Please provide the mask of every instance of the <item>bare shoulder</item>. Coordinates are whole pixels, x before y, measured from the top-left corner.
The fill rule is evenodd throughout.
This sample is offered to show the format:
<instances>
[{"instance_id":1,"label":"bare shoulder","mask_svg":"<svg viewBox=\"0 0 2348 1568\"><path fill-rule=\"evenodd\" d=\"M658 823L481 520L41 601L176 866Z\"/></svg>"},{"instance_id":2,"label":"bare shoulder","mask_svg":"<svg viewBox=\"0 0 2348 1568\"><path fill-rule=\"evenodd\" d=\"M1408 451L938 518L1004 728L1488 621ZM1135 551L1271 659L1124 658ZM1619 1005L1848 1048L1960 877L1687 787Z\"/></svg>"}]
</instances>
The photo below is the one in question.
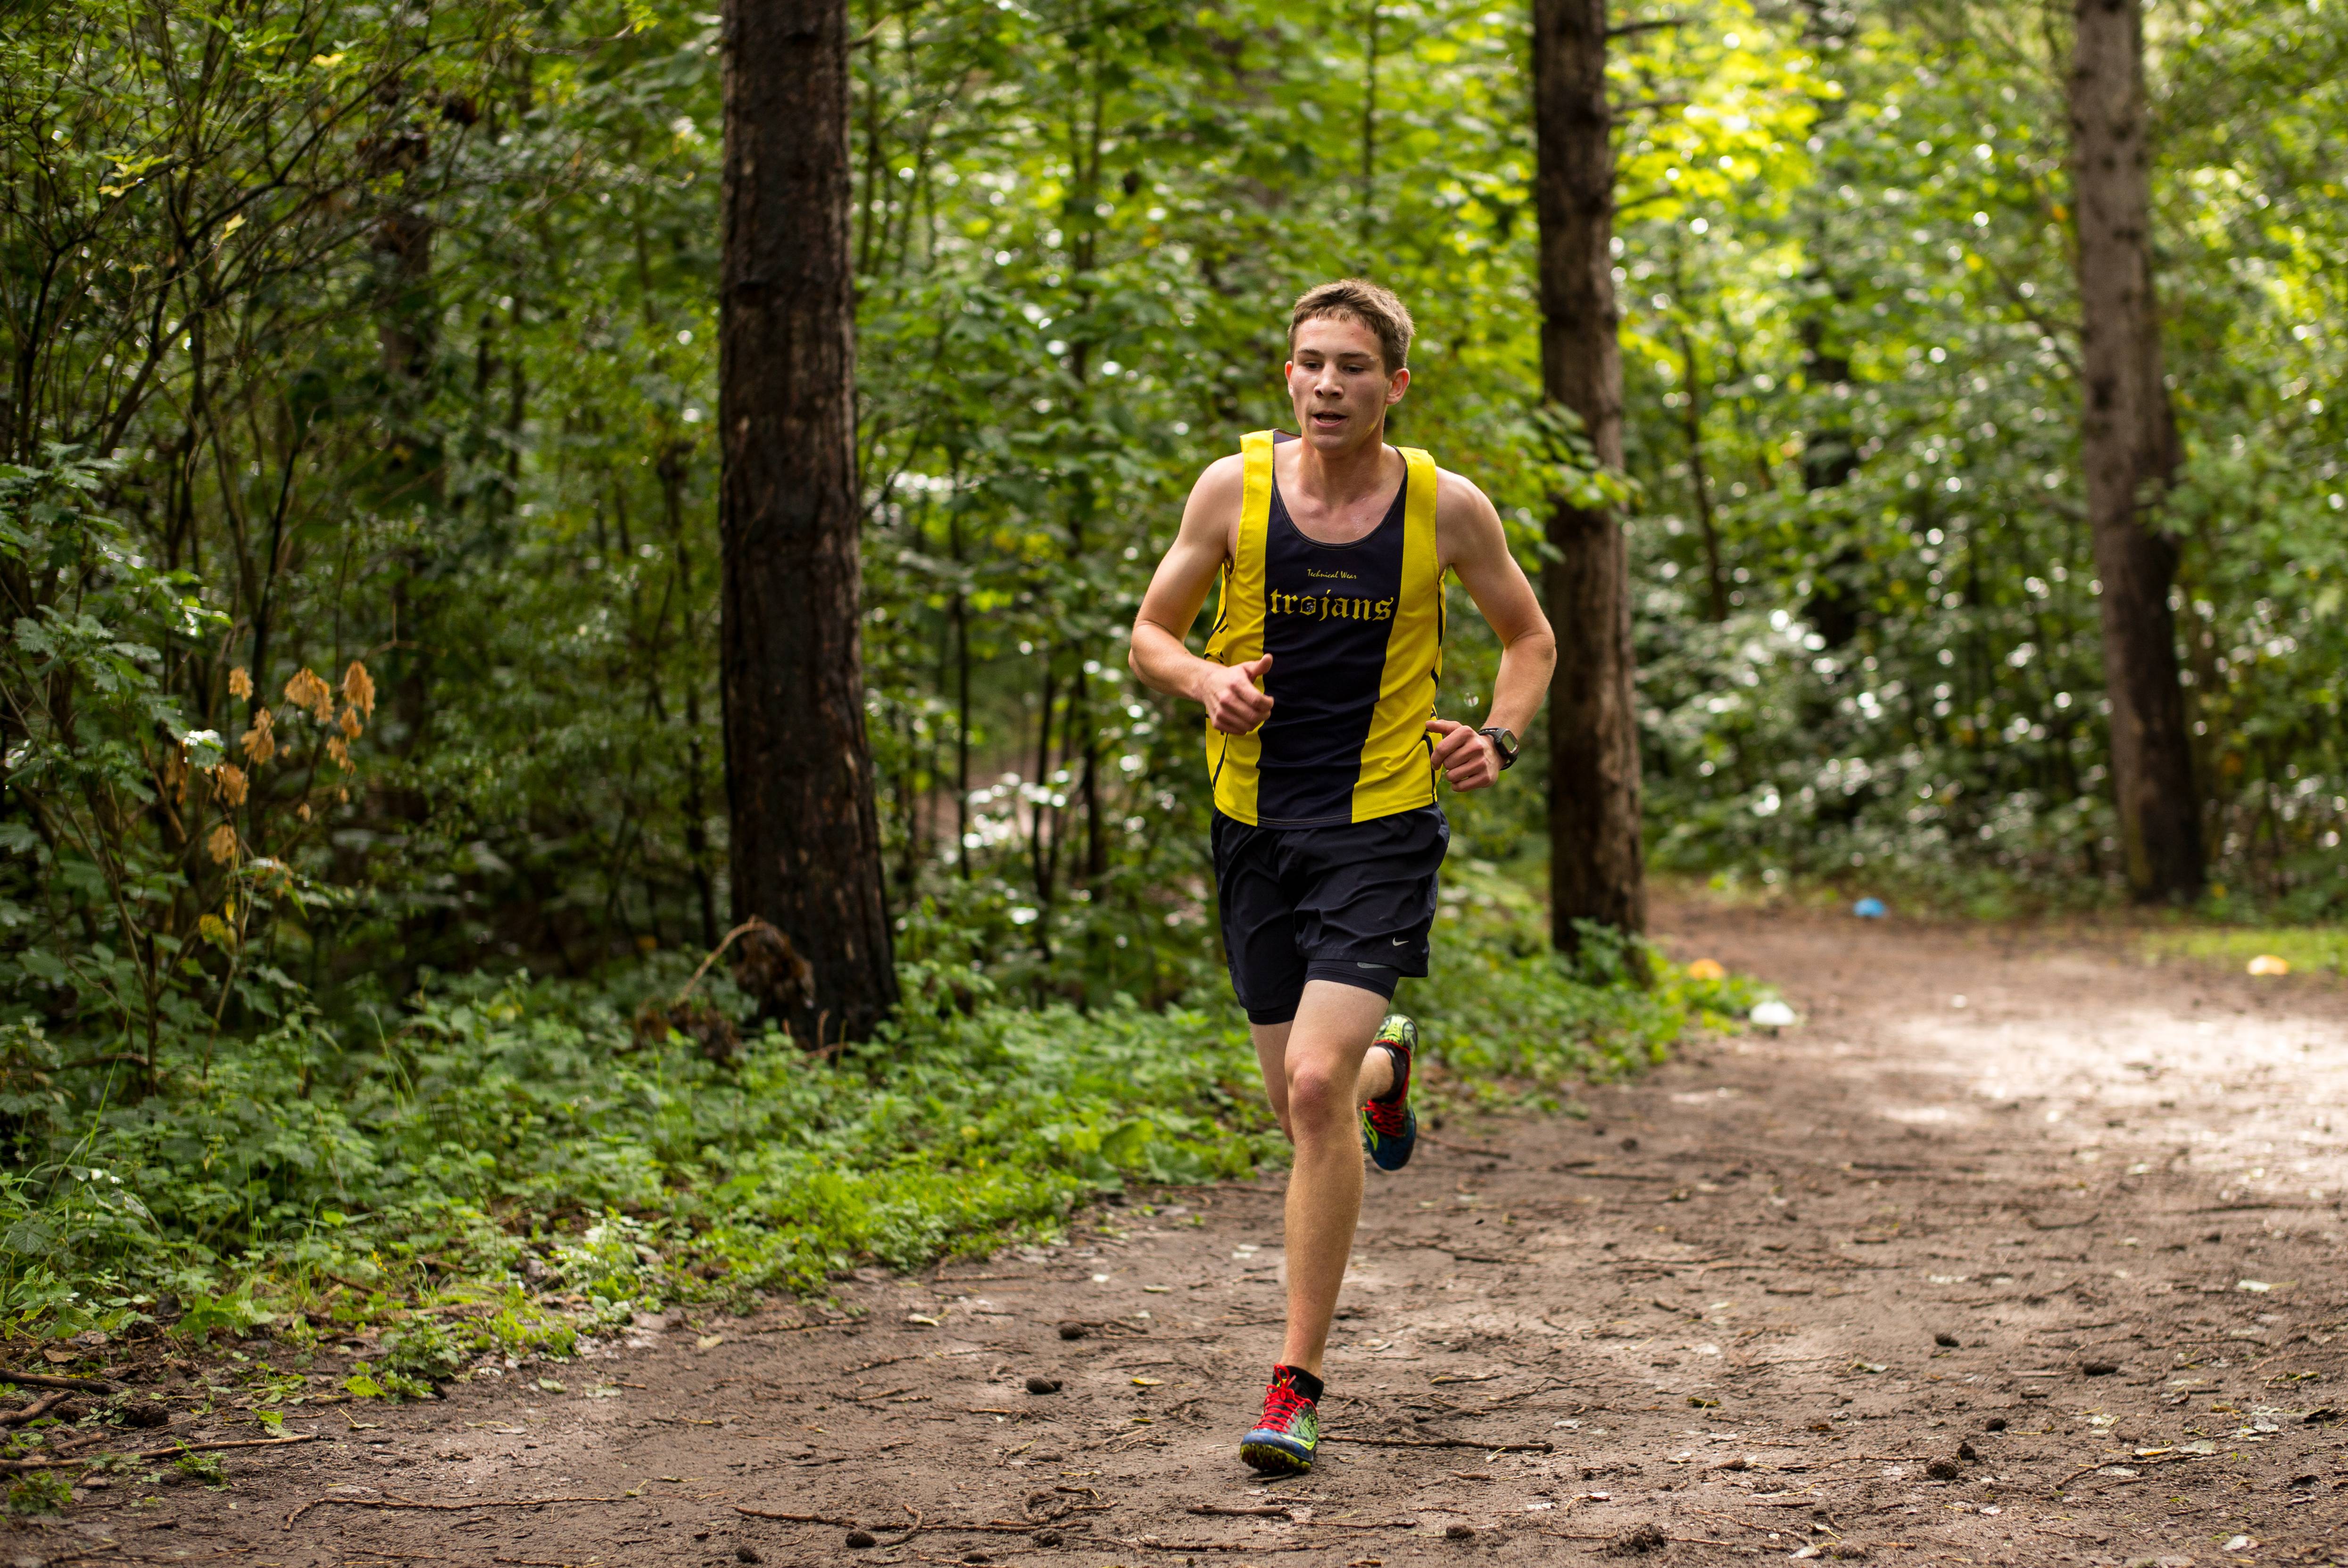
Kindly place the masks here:
<instances>
[{"instance_id":1,"label":"bare shoulder","mask_svg":"<svg viewBox=\"0 0 2348 1568\"><path fill-rule=\"evenodd\" d=\"M1214 460L1200 474L1194 485L1190 498L1193 505L1230 503L1235 507L1243 496L1245 463L1243 454L1232 453Z\"/></svg>"},{"instance_id":2,"label":"bare shoulder","mask_svg":"<svg viewBox=\"0 0 2348 1568\"><path fill-rule=\"evenodd\" d=\"M1462 475L1438 467L1436 518L1440 551L1447 563L1496 545L1505 550L1505 538L1495 506L1478 485Z\"/></svg>"},{"instance_id":3,"label":"bare shoulder","mask_svg":"<svg viewBox=\"0 0 2348 1568\"><path fill-rule=\"evenodd\" d=\"M1242 455L1233 454L1216 459L1200 473L1184 507L1178 548L1214 548L1228 556L1235 540L1244 497L1245 466Z\"/></svg>"}]
</instances>

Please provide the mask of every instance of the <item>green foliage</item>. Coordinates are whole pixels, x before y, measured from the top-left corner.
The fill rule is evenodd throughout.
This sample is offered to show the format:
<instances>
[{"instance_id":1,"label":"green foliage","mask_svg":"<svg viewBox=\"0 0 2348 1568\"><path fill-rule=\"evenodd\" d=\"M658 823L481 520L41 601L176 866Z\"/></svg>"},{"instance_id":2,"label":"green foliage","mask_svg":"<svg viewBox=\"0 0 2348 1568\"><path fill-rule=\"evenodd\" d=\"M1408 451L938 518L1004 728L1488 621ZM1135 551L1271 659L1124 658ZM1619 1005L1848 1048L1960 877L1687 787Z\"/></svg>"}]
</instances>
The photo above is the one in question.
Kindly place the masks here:
<instances>
[{"instance_id":1,"label":"green foliage","mask_svg":"<svg viewBox=\"0 0 2348 1568\"><path fill-rule=\"evenodd\" d=\"M2339 927L2194 927L2155 933L2146 938L2145 948L2149 957L2175 956L2207 962L2240 974L2252 958L2270 954L2285 959L2293 974L2348 976L2348 931Z\"/></svg>"},{"instance_id":2,"label":"green foliage","mask_svg":"<svg viewBox=\"0 0 2348 1568\"><path fill-rule=\"evenodd\" d=\"M177 1455L172 1460L171 1479L200 1483L211 1490L226 1491L231 1487L221 1461L218 1454L206 1452L187 1452Z\"/></svg>"},{"instance_id":3,"label":"green foliage","mask_svg":"<svg viewBox=\"0 0 2348 1568\"><path fill-rule=\"evenodd\" d=\"M1529 568L1554 503L1610 500L1629 518L1652 861L1735 887L1859 878L1940 910L2095 903L2114 888L2096 584L2075 478L2079 405L2057 37L2003 3L1712 7L1622 35L1614 51L1628 471L1599 474L1581 434L1542 401L1524 12L1409 0L1312 16L1264 3L853 7L865 677L907 1010L885 1037L815 1061L765 1036L726 1061L634 1018L674 994L728 920L715 511L722 40L706 8L656 4L250 5L235 16L146 0L18 8L0 42L0 1321L21 1331L170 1318L191 1336L386 1324L373 1392L416 1398L489 1350L556 1352L645 1307L788 1287L1045 1232L1120 1183L1234 1175L1278 1158L1216 953L1197 709L1135 688L1121 636L1198 470L1286 411L1278 374L1288 302L1330 274L1371 272L1410 301L1421 328L1395 431L1489 493ZM2177 613L2223 914L2335 917L2348 886L2342 335L2348 213L2334 165L2348 11L2197 0L2153 17L2159 281L2187 466L2155 514L2181 550ZM1753 999L1742 981L1622 984L1623 953L1592 932L1577 968L1549 953L1536 904L1547 737L1498 791L1447 800L1456 838L1435 976L1411 986L1444 1093L1498 1101L1629 1071ZM1456 605L1440 711L1483 712L1498 650ZM722 974L711 1005L748 1021Z\"/></svg>"},{"instance_id":4,"label":"green foliage","mask_svg":"<svg viewBox=\"0 0 2348 1568\"><path fill-rule=\"evenodd\" d=\"M132 1280L176 1296L179 1333L308 1332L301 1310L386 1325L380 1348L345 1385L362 1398L421 1399L484 1353L569 1355L576 1336L678 1299L740 1301L761 1290L820 1291L837 1272L870 1261L901 1268L1056 1231L1077 1206L1135 1183L1191 1183L1246 1175L1285 1156L1263 1103L1245 1024L1218 987L1209 1006L958 1007L942 991L872 1042L814 1060L779 1035L759 1035L723 1064L678 1035L645 1042L630 1025L624 996L575 984L481 977L447 981L416 999L407 1024L369 1050L345 1050L314 1029L296 1051L278 1034L221 1040L209 1079L132 1105L67 1104L19 1131L39 1167L59 1171L71 1150L82 1176L20 1185L19 1233L40 1227L41 1248L14 1255L10 1286L20 1327L62 1329L107 1310L90 1283ZM1508 875L1469 863L1447 890L1436 975L1407 985L1400 1002L1423 1017L1437 1092L1496 1102L1637 1070L1690 1027L1721 1023L1750 1000L1737 982L1690 983L1667 965L1653 990L1625 982L1619 951L1594 938L1577 969L1548 951L1539 911ZM319 1280L377 1280L365 1297L319 1291ZM136 1225L114 1206L142 1198Z\"/></svg>"},{"instance_id":5,"label":"green foliage","mask_svg":"<svg viewBox=\"0 0 2348 1568\"><path fill-rule=\"evenodd\" d=\"M7 1512L20 1515L59 1513L75 1500L69 1480L62 1474L50 1471L31 1471L17 1477L10 1482L7 1493Z\"/></svg>"}]
</instances>

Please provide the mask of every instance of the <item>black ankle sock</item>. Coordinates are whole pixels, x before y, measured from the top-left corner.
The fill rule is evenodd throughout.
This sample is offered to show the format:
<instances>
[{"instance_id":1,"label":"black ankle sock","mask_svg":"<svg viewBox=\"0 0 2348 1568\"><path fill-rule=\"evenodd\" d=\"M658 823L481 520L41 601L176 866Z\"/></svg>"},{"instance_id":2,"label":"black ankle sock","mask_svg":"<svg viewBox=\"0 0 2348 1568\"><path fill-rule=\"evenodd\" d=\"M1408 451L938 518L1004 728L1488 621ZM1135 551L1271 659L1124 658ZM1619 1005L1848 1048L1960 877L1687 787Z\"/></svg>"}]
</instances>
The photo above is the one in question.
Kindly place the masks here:
<instances>
[{"instance_id":1,"label":"black ankle sock","mask_svg":"<svg viewBox=\"0 0 2348 1568\"><path fill-rule=\"evenodd\" d=\"M1324 1392L1324 1385L1322 1378L1303 1369L1277 1364L1274 1372L1286 1372L1295 1391L1309 1400L1317 1403Z\"/></svg>"},{"instance_id":2,"label":"black ankle sock","mask_svg":"<svg viewBox=\"0 0 2348 1568\"><path fill-rule=\"evenodd\" d=\"M1400 1050L1390 1044L1381 1041L1378 1048L1387 1050L1390 1058L1394 1081L1387 1092L1373 1097L1374 1102L1391 1103L1399 1101L1407 1091L1410 1068L1408 1058Z\"/></svg>"}]
</instances>

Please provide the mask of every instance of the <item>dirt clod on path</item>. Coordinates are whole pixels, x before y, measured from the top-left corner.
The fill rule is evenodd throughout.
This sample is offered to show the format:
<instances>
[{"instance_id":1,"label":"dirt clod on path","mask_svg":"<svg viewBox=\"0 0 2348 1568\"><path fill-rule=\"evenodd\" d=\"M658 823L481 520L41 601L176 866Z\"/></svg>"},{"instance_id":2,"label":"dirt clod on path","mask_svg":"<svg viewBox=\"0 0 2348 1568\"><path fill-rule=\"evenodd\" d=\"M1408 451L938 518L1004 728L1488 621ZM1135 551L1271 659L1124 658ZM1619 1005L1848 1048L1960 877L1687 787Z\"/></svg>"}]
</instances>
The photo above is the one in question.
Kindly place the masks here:
<instances>
[{"instance_id":1,"label":"dirt clod on path","mask_svg":"<svg viewBox=\"0 0 2348 1568\"><path fill-rule=\"evenodd\" d=\"M1277 1347L1282 1303L1279 1184L1138 1193L1047 1246L897 1279L870 1270L842 1288L854 1322L779 1312L755 1319L649 1318L550 1385L524 1368L417 1407L337 1406L288 1421L324 1440L255 1459L224 1455L229 1491L100 1477L63 1518L13 1523L2 1555L40 1562L231 1559L265 1565L891 1563L1373 1565L1600 1559L2144 1565L2348 1562L2348 993L2325 984L2147 968L2114 945L1805 916L1682 907L1666 917L1667 946L1776 980L1803 1020L1782 1032L1701 1044L1638 1082L1588 1091L1591 1116L1456 1122L1399 1176L1374 1178L1326 1369L1323 1462L1309 1477L1268 1481L1237 1460Z\"/></svg>"}]
</instances>

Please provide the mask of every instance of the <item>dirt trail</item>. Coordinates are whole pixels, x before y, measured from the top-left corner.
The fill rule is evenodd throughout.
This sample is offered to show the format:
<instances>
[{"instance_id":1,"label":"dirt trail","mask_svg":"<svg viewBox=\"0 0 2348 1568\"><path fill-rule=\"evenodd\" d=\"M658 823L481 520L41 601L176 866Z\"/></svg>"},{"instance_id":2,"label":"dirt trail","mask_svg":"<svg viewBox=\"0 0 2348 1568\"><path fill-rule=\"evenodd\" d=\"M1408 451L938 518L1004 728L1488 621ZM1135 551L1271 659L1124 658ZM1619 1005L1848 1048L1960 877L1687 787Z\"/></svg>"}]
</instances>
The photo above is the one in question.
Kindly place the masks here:
<instances>
[{"instance_id":1,"label":"dirt trail","mask_svg":"<svg viewBox=\"0 0 2348 1568\"><path fill-rule=\"evenodd\" d=\"M1308 1479L1266 1483L1236 1460L1278 1334L1282 1238L1277 1190L1238 1187L1141 1194L1049 1247L901 1280L870 1273L843 1289L865 1321L803 1327L798 1315L647 1324L582 1365L518 1368L422 1408L337 1407L288 1423L325 1436L313 1447L228 1460L233 1491L151 1490L126 1481L5 1542L23 1562L83 1553L259 1564L1012 1563L1052 1568L1584 1560L1643 1525L1667 1538L1646 1561L1705 1564L1756 1555L1910 1563L2156 1564L2348 1562L2348 992L2321 981L2262 981L2134 963L2116 944L1685 907L1669 913L1667 946L1776 979L1805 1019L1787 1032L1704 1045L1637 1083L1590 1091L1591 1118L1451 1123L1401 1176L1374 1180L1329 1367L1323 1466Z\"/></svg>"}]
</instances>

